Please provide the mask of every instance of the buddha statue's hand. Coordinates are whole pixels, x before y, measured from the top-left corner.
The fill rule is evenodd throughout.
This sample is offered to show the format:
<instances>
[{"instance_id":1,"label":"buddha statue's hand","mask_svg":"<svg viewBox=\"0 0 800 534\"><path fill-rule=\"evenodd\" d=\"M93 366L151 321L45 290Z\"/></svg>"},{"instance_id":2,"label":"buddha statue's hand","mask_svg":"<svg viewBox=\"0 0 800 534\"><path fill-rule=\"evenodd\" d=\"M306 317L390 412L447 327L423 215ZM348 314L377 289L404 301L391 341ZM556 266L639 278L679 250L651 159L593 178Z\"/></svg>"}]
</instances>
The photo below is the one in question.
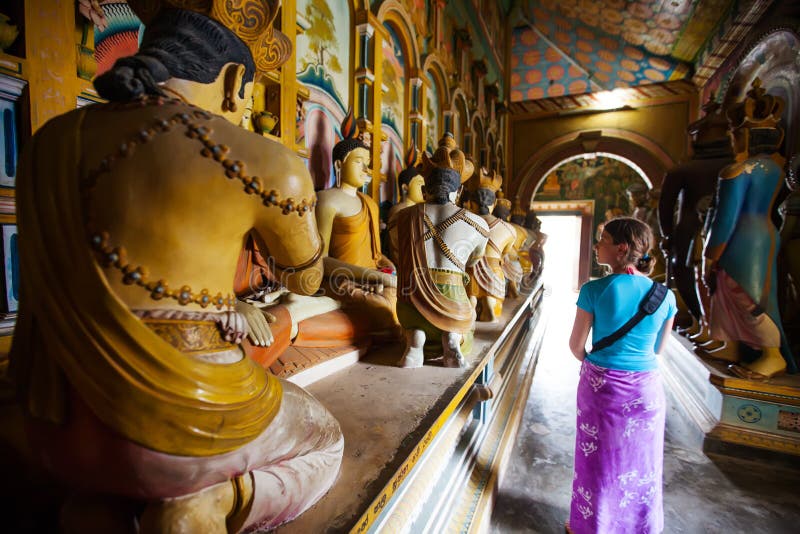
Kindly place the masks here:
<instances>
[{"instance_id":1,"label":"buddha statue's hand","mask_svg":"<svg viewBox=\"0 0 800 534\"><path fill-rule=\"evenodd\" d=\"M245 318L247 325L247 336L254 345L259 346L269 346L273 343L274 338L268 323L276 321L275 317L257 307L242 301L237 301L235 310Z\"/></svg>"}]
</instances>

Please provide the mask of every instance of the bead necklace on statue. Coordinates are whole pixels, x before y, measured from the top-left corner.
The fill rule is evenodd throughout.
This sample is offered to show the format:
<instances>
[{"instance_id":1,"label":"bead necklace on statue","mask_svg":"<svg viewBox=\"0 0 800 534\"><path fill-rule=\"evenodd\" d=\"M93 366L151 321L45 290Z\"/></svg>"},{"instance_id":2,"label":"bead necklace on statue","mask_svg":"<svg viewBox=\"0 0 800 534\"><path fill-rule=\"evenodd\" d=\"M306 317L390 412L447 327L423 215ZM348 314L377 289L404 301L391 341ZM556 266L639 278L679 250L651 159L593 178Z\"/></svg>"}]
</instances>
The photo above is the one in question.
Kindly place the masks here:
<instances>
[{"instance_id":1,"label":"bead necklace on statue","mask_svg":"<svg viewBox=\"0 0 800 534\"><path fill-rule=\"evenodd\" d=\"M313 211L317 199L296 201L291 197L282 199L279 191L273 189L265 192L260 178L247 175L244 162L225 158L230 148L211 140L212 129L197 122L211 120L214 115L175 98L154 97L148 96L131 102L107 104L110 109L127 109L152 105L176 105L193 107L191 112L181 111L166 119L158 119L151 127L140 130L135 137L122 143L117 152L103 159L98 168L91 170L80 184L81 199L84 210L84 224L92 247L100 264L106 268L115 268L123 273L123 284L139 286L149 291L152 299L157 300L168 298L176 300L180 305L197 304L204 308L212 305L220 310L224 307L232 308L237 300L234 294L218 292L213 295L205 288L196 293L189 285L183 285L177 290L172 290L164 279L153 281L146 267L141 265L136 266L128 261L124 246L111 244L108 232L94 228L91 208L93 191L101 176L110 172L117 160L131 156L138 145L150 142L157 134L171 131L174 127L182 125L186 127L186 136L199 141L203 146L200 153L203 157L212 158L221 164L228 179L241 181L246 194L259 196L265 207L279 207L284 215L295 213L301 217ZM315 264L322 254L321 245L311 259L299 266L292 266L296 270L301 270ZM278 269L285 270L290 267L275 263Z\"/></svg>"}]
</instances>

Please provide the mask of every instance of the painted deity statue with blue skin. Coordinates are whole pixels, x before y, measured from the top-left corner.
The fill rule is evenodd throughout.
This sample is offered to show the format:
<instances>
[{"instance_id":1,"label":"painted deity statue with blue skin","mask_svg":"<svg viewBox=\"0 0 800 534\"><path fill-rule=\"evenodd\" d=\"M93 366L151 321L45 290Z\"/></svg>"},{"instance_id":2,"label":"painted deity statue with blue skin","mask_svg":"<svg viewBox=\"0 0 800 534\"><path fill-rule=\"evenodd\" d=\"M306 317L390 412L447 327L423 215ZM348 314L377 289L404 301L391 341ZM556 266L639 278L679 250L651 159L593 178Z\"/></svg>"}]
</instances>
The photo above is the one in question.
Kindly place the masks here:
<instances>
[{"instance_id":1,"label":"painted deity statue with blue skin","mask_svg":"<svg viewBox=\"0 0 800 534\"><path fill-rule=\"evenodd\" d=\"M778 281L776 263L780 242L778 231L770 217L783 183L784 158L777 152L784 133L778 126L783 105L782 99L766 94L757 78L746 98L728 111L735 162L722 170L719 179L716 210L705 249L706 265L706 282L712 292L710 325L713 338L726 341L725 351L715 351L714 357L734 362L729 368L733 374L747 379L762 380L787 371L796 373L797 367L782 329L777 296ZM743 345L755 350L747 351ZM747 358L749 352L756 357Z\"/></svg>"}]
</instances>

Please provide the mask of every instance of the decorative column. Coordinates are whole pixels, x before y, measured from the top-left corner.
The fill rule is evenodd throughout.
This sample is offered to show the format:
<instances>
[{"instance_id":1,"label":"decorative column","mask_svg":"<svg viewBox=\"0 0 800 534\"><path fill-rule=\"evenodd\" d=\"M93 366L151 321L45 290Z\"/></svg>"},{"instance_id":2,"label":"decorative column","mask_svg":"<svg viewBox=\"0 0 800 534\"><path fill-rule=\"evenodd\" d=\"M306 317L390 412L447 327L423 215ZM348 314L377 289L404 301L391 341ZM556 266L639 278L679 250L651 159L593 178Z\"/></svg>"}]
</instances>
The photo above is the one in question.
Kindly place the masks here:
<instances>
[{"instance_id":1,"label":"decorative column","mask_svg":"<svg viewBox=\"0 0 800 534\"><path fill-rule=\"evenodd\" d=\"M76 63L75 28L75 3L56 0L44 0L26 5L25 13L26 63L30 105L30 132L34 132L51 118L76 108L79 91Z\"/></svg>"},{"instance_id":2,"label":"decorative column","mask_svg":"<svg viewBox=\"0 0 800 534\"><path fill-rule=\"evenodd\" d=\"M418 148L424 147L423 138L423 96L424 98L423 80L419 76L417 71L410 79L409 87L410 91L409 122L409 137L406 141L406 149L414 146Z\"/></svg>"},{"instance_id":3,"label":"decorative column","mask_svg":"<svg viewBox=\"0 0 800 534\"><path fill-rule=\"evenodd\" d=\"M443 132L449 132L455 135L454 115L453 111L443 111ZM435 142L439 142L436 139Z\"/></svg>"},{"instance_id":4,"label":"decorative column","mask_svg":"<svg viewBox=\"0 0 800 534\"><path fill-rule=\"evenodd\" d=\"M372 92L375 78L372 66L375 62L376 50L374 46L374 27L369 21L356 24L356 51L357 65L355 71L355 78L357 83L355 109L355 115L361 129L363 122L369 122L374 113L371 105L373 98Z\"/></svg>"}]
</instances>

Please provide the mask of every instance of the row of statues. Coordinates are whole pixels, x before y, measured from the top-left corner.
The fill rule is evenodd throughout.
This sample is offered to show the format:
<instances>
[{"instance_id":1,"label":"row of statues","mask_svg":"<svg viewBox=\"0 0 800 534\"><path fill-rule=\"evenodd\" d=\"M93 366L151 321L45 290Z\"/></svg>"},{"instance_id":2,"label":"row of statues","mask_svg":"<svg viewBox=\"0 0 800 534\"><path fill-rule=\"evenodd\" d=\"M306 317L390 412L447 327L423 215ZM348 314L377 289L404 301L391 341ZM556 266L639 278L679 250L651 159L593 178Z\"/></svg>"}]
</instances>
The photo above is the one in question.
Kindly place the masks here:
<instances>
[{"instance_id":1,"label":"row of statues","mask_svg":"<svg viewBox=\"0 0 800 534\"><path fill-rule=\"evenodd\" d=\"M734 105L725 113L713 102L704 106L705 116L690 126L693 150L692 159L668 172L664 179L659 209L659 219L663 234L662 247L669 260L669 271L679 294L695 324L684 332L695 344L698 356L728 363L731 374L750 380L764 380L785 372L797 372L796 360L783 326L777 291L781 285L790 293L797 293L796 282L800 277L793 271L795 215L790 207L794 196L790 195L785 204L783 225L780 233L774 221L784 190L784 159L780 152L784 133L780 125L784 101L766 93L757 77L743 101ZM778 263L788 266L779 279Z\"/></svg>"},{"instance_id":2,"label":"row of statues","mask_svg":"<svg viewBox=\"0 0 800 534\"><path fill-rule=\"evenodd\" d=\"M332 154L337 186L316 193L304 162L285 146L239 127L260 65L250 50L274 36L270 16L243 19L223 0L194 4L165 0L129 3L147 25L138 54L120 60L94 84L107 103L90 106L60 116L43 126L28 144L19 166L18 197L22 299L10 359L30 454L75 493L62 512L68 530L83 530L101 514L85 513L102 505L88 495L113 495L140 504L116 509L114 531L231 532L272 528L301 514L331 488L342 462L344 439L339 424L322 404L299 387L267 371L287 347L313 348L405 340L399 366L413 369L434 356L446 367L466 367L476 320L497 321L507 294L523 292L542 270L544 237L534 216L498 197L503 178L476 167L447 134L435 152L410 165L403 180L405 202L392 211L387 225L392 259L382 253L378 205L362 191L370 176L370 153L349 116Z\"/></svg>"}]
</instances>

